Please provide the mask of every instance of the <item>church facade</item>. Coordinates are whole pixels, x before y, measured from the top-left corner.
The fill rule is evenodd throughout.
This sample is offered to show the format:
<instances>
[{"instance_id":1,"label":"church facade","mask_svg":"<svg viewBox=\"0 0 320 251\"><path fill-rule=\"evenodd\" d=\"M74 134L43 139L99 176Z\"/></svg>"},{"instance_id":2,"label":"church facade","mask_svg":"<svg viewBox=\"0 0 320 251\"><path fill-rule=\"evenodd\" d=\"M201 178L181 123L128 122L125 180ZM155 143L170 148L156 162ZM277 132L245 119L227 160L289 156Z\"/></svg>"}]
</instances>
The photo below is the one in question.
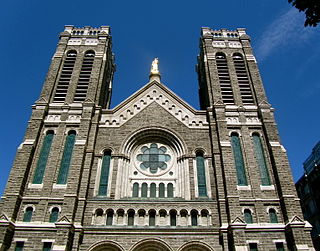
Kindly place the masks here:
<instances>
[{"instance_id":1,"label":"church facade","mask_svg":"<svg viewBox=\"0 0 320 251\"><path fill-rule=\"evenodd\" d=\"M292 250L314 250L310 236L311 226L303 219L285 150L280 141L273 113L273 109L267 100L249 38L244 29L237 29L233 31L202 28L197 68L199 82L200 110L196 110L167 88L161 81L157 58L153 62L148 83L113 109L109 108L115 66L111 46L110 28L106 26L77 28L67 25L60 38L39 99L35 102L24 139L17 151L16 157L0 207L0 250L20 250L143 251Z\"/></svg>"}]
</instances>

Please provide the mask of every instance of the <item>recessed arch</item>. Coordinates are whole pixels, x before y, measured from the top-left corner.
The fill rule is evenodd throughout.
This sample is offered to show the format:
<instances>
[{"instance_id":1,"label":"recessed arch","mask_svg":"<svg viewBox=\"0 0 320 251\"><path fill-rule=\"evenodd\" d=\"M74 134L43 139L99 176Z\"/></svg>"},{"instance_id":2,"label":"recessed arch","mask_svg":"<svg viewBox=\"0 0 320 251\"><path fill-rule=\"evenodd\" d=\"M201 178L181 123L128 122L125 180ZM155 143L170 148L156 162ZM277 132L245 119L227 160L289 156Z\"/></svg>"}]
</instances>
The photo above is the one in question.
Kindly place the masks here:
<instances>
[{"instance_id":1,"label":"recessed arch","mask_svg":"<svg viewBox=\"0 0 320 251\"><path fill-rule=\"evenodd\" d=\"M103 241L96 243L91 246L88 250L89 251L125 251L123 247L119 244L115 242L111 241Z\"/></svg>"},{"instance_id":2,"label":"recessed arch","mask_svg":"<svg viewBox=\"0 0 320 251\"><path fill-rule=\"evenodd\" d=\"M131 247L130 251L172 251L172 249L167 243L162 240L158 239L147 239L140 241L135 244Z\"/></svg>"},{"instance_id":3,"label":"recessed arch","mask_svg":"<svg viewBox=\"0 0 320 251\"><path fill-rule=\"evenodd\" d=\"M202 242L196 241L193 241L186 243L181 246L177 251L215 251L210 246Z\"/></svg>"}]
</instances>

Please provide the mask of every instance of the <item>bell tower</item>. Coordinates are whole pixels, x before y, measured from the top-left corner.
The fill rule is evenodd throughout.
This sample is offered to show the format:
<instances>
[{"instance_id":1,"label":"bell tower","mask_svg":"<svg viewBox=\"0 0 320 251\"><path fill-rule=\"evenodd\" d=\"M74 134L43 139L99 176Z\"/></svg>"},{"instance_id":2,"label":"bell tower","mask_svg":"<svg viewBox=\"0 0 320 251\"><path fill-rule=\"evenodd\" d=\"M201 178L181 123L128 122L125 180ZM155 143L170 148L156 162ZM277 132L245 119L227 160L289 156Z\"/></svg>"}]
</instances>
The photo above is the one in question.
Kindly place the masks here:
<instances>
[{"instance_id":1,"label":"bell tower","mask_svg":"<svg viewBox=\"0 0 320 251\"><path fill-rule=\"evenodd\" d=\"M281 143L274 117L273 109L267 100L256 61L250 43L250 38L246 33L245 29L228 30L224 29L216 30L205 27L201 29L200 50L197 67L201 109L206 109L209 114L208 118L210 125L214 164L217 181L218 202L220 210L221 237L230 250L244 250L248 245L253 250L260 245L254 238L262 239L252 235L253 229L259 230L261 235L276 233L275 225L266 223L275 222L284 224L281 231L285 233L284 240L281 245L287 244L290 250L300 250L307 241L311 248L310 232L310 225L304 222L294 185L285 149ZM272 219L276 211L278 219Z\"/></svg>"}]
</instances>

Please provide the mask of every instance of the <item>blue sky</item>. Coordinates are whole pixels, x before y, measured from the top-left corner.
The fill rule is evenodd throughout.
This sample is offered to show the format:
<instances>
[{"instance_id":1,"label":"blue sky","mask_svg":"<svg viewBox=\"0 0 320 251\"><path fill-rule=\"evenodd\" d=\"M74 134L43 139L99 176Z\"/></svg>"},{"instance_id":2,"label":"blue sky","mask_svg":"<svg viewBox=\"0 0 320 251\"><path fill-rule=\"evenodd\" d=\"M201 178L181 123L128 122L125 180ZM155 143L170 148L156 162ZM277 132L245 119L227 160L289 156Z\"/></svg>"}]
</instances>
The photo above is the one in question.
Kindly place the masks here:
<instances>
[{"instance_id":1,"label":"blue sky","mask_svg":"<svg viewBox=\"0 0 320 251\"><path fill-rule=\"evenodd\" d=\"M107 25L111 26L113 39L113 48L116 58L117 69L113 85L112 108L147 83L151 60L155 57L159 57L162 80L168 87L194 107L199 108L197 88L197 77L195 71L196 57L199 51L198 46L201 27L206 26L216 29L225 28L229 29L246 28L251 40L268 97L275 111L282 141L287 150L295 181L302 175L302 163L308 157L312 148L320 138L319 133L320 55L319 28L303 28L304 16L289 5L286 0L231 0L227 1L205 0L196 1L114 1L80 0L76 1L4 0L0 3L1 10L0 21L1 34L0 87L2 114L0 126L0 193L2 195L17 148L22 141L31 111L31 106L38 97L58 40L58 33L64 30L64 25L71 24L77 26L96 26Z\"/></svg>"}]
</instances>

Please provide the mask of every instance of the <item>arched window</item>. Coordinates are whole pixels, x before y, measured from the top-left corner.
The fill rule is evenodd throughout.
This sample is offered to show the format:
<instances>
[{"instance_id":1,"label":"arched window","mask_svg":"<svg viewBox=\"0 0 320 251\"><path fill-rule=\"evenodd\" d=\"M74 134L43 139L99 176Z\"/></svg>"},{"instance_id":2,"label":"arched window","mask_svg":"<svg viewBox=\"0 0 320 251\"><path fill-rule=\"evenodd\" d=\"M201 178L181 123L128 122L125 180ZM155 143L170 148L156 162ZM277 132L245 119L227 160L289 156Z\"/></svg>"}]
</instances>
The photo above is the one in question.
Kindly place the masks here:
<instances>
[{"instance_id":1,"label":"arched window","mask_svg":"<svg viewBox=\"0 0 320 251\"><path fill-rule=\"evenodd\" d=\"M197 176L198 180L198 191L199 197L206 197L207 195L206 183L205 168L205 164L203 154L204 153L198 152L196 155Z\"/></svg>"},{"instance_id":2,"label":"arched window","mask_svg":"<svg viewBox=\"0 0 320 251\"><path fill-rule=\"evenodd\" d=\"M112 210L108 210L107 212L107 216L106 225L111 226L109 225L113 225L113 219L114 211Z\"/></svg>"},{"instance_id":3,"label":"arched window","mask_svg":"<svg viewBox=\"0 0 320 251\"><path fill-rule=\"evenodd\" d=\"M124 210L122 209L118 209L117 212L117 224L121 225L125 222L123 222L124 218Z\"/></svg>"},{"instance_id":4,"label":"arched window","mask_svg":"<svg viewBox=\"0 0 320 251\"><path fill-rule=\"evenodd\" d=\"M267 186L271 185L270 177L269 174L266 160L262 143L260 136L256 133L255 132L252 136L253 143L256 160L258 165L261 179L261 183L263 186Z\"/></svg>"},{"instance_id":5,"label":"arched window","mask_svg":"<svg viewBox=\"0 0 320 251\"><path fill-rule=\"evenodd\" d=\"M271 208L270 210L269 208L269 213L270 223L278 223L277 213L276 213L275 209Z\"/></svg>"},{"instance_id":6,"label":"arched window","mask_svg":"<svg viewBox=\"0 0 320 251\"><path fill-rule=\"evenodd\" d=\"M174 196L173 189L173 184L172 183L168 183L167 188L167 197L172 198Z\"/></svg>"},{"instance_id":7,"label":"arched window","mask_svg":"<svg viewBox=\"0 0 320 251\"><path fill-rule=\"evenodd\" d=\"M147 183L143 183L142 186L141 193L141 197L147 197L148 186Z\"/></svg>"},{"instance_id":8,"label":"arched window","mask_svg":"<svg viewBox=\"0 0 320 251\"><path fill-rule=\"evenodd\" d=\"M54 223L58 220L59 212L59 208L57 207L53 207L55 208L52 208L50 215L49 223L50 221L50 223Z\"/></svg>"},{"instance_id":9,"label":"arched window","mask_svg":"<svg viewBox=\"0 0 320 251\"><path fill-rule=\"evenodd\" d=\"M111 157L111 151L106 151L103 156L101 168L100 180L99 187L98 195L101 196L105 196L107 195L108 183L110 167Z\"/></svg>"},{"instance_id":10,"label":"arched window","mask_svg":"<svg viewBox=\"0 0 320 251\"><path fill-rule=\"evenodd\" d=\"M133 210L129 210L128 213L128 226L133 226L134 225L134 221L135 211Z\"/></svg>"},{"instance_id":11,"label":"arched window","mask_svg":"<svg viewBox=\"0 0 320 251\"><path fill-rule=\"evenodd\" d=\"M246 186L247 184L247 180L245 170L244 160L243 157L241 145L239 135L236 133L232 133L231 136L231 141L234 158L235 165L236 169L238 184L238 185L242 186Z\"/></svg>"},{"instance_id":12,"label":"arched window","mask_svg":"<svg viewBox=\"0 0 320 251\"><path fill-rule=\"evenodd\" d=\"M84 101L86 97L92 71L95 54L95 52L90 50L86 52L83 61L79 77L74 99L75 102L82 102Z\"/></svg>"},{"instance_id":13,"label":"arched window","mask_svg":"<svg viewBox=\"0 0 320 251\"><path fill-rule=\"evenodd\" d=\"M155 222L156 212L154 210L150 210L148 213L149 217L149 226L155 226Z\"/></svg>"},{"instance_id":14,"label":"arched window","mask_svg":"<svg viewBox=\"0 0 320 251\"><path fill-rule=\"evenodd\" d=\"M187 219L188 213L185 209L184 209L180 211L180 224L181 226L185 226L188 225Z\"/></svg>"},{"instance_id":15,"label":"arched window","mask_svg":"<svg viewBox=\"0 0 320 251\"><path fill-rule=\"evenodd\" d=\"M133 192L132 196L135 197L139 197L139 184L138 183L134 183L133 186Z\"/></svg>"},{"instance_id":16,"label":"arched window","mask_svg":"<svg viewBox=\"0 0 320 251\"><path fill-rule=\"evenodd\" d=\"M192 210L191 213L191 225L193 226L197 226L198 224L198 211L194 210Z\"/></svg>"},{"instance_id":17,"label":"arched window","mask_svg":"<svg viewBox=\"0 0 320 251\"><path fill-rule=\"evenodd\" d=\"M245 209L244 212L244 219L247 224L251 224L253 223L253 219L252 214L250 209Z\"/></svg>"},{"instance_id":18,"label":"arched window","mask_svg":"<svg viewBox=\"0 0 320 251\"><path fill-rule=\"evenodd\" d=\"M155 183L151 183L150 188L150 196L151 198L155 198L156 196L156 184Z\"/></svg>"},{"instance_id":19,"label":"arched window","mask_svg":"<svg viewBox=\"0 0 320 251\"><path fill-rule=\"evenodd\" d=\"M25 210L23 218L23 222L31 222L33 213L33 207L27 207Z\"/></svg>"},{"instance_id":20,"label":"arched window","mask_svg":"<svg viewBox=\"0 0 320 251\"><path fill-rule=\"evenodd\" d=\"M160 198L164 198L165 196L165 187L164 183L160 183L159 186L159 196Z\"/></svg>"},{"instance_id":21,"label":"arched window","mask_svg":"<svg viewBox=\"0 0 320 251\"><path fill-rule=\"evenodd\" d=\"M39 156L36 169L35 168L35 173L33 179L33 184L41 184L43 180L45 170L47 162L49 156L50 150L54 135L54 133L51 129L50 132L49 130L44 138L44 139Z\"/></svg>"},{"instance_id":22,"label":"arched window","mask_svg":"<svg viewBox=\"0 0 320 251\"><path fill-rule=\"evenodd\" d=\"M217 53L215 57L216 59L217 68L219 81L220 85L222 100L225 104L234 104L234 100L232 87L230 79L227 61L225 54L221 53Z\"/></svg>"},{"instance_id":23,"label":"arched window","mask_svg":"<svg viewBox=\"0 0 320 251\"><path fill-rule=\"evenodd\" d=\"M71 132L70 130L66 138L64 150L62 158L60 165L60 168L57 180L57 184L66 184L67 182L68 174L72 156L72 154L75 142L76 134L76 133L73 129Z\"/></svg>"},{"instance_id":24,"label":"arched window","mask_svg":"<svg viewBox=\"0 0 320 251\"><path fill-rule=\"evenodd\" d=\"M170 210L169 215L170 213L170 226L176 226L176 222L177 212L174 210Z\"/></svg>"},{"instance_id":25,"label":"arched window","mask_svg":"<svg viewBox=\"0 0 320 251\"><path fill-rule=\"evenodd\" d=\"M207 210L205 209L203 209L203 211L202 209L200 213L201 217L201 225L206 226L208 226L208 216L209 214Z\"/></svg>"},{"instance_id":26,"label":"arched window","mask_svg":"<svg viewBox=\"0 0 320 251\"><path fill-rule=\"evenodd\" d=\"M254 104L254 102L249 80L244 60L243 61L243 57L240 53L236 53L234 54L233 55L233 60L237 77L238 83L243 104Z\"/></svg>"},{"instance_id":27,"label":"arched window","mask_svg":"<svg viewBox=\"0 0 320 251\"><path fill-rule=\"evenodd\" d=\"M60 76L57 86L53 102L64 102L67 94L69 85L76 60L77 52L73 50L72 50L68 52L63 65Z\"/></svg>"}]
</instances>

